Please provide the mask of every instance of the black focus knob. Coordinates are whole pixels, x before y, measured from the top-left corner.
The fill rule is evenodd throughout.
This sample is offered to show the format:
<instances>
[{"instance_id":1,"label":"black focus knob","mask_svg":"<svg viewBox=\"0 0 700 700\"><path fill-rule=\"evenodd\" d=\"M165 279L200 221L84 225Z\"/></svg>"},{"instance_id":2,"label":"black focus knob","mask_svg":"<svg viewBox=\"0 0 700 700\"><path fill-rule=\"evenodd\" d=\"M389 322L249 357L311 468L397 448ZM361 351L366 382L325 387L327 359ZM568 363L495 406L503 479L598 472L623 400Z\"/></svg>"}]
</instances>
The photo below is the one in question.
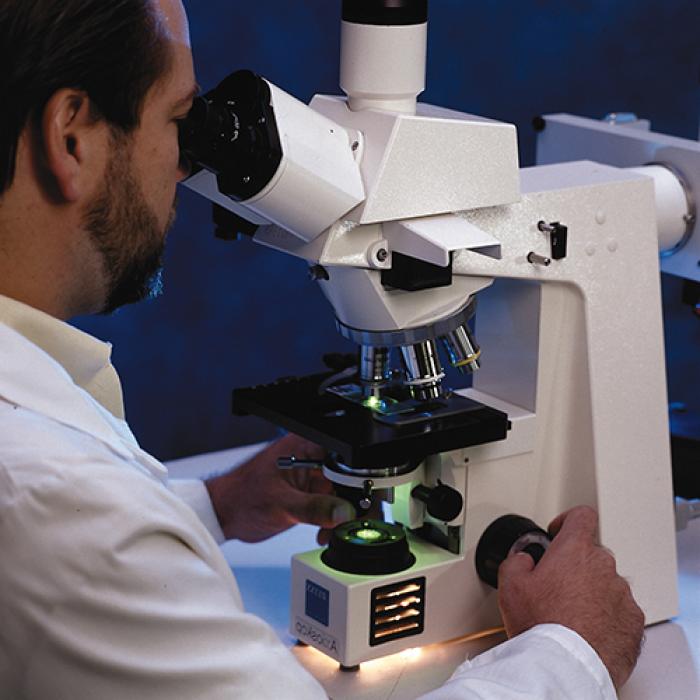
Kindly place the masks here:
<instances>
[{"instance_id":1,"label":"black focus knob","mask_svg":"<svg viewBox=\"0 0 700 700\"><path fill-rule=\"evenodd\" d=\"M530 519L517 515L509 514L499 518L490 525L483 533L476 548L475 561L477 572L481 580L494 588L498 588L498 570L501 564L511 553L524 552L530 555L537 564L545 552L551 540L548 534Z\"/></svg>"},{"instance_id":2,"label":"black focus knob","mask_svg":"<svg viewBox=\"0 0 700 700\"><path fill-rule=\"evenodd\" d=\"M413 25L426 23L428 19L428 0L343 0L342 20L357 24L364 24L390 26Z\"/></svg>"},{"instance_id":3,"label":"black focus knob","mask_svg":"<svg viewBox=\"0 0 700 700\"><path fill-rule=\"evenodd\" d=\"M448 522L455 519L461 512L463 507L463 496L456 490L439 482L436 488L430 488L422 485L416 486L412 491L412 496L426 504L427 511L433 517L444 522Z\"/></svg>"}]
</instances>

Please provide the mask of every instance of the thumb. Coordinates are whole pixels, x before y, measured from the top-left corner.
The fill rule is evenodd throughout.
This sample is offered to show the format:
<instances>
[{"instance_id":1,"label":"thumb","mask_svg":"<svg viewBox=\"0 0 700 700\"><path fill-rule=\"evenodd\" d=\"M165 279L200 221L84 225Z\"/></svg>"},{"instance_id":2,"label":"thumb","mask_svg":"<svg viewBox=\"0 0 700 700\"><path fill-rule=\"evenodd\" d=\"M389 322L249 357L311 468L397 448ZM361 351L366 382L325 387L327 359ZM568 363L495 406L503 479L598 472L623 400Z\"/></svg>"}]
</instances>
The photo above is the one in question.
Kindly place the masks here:
<instances>
[{"instance_id":1,"label":"thumb","mask_svg":"<svg viewBox=\"0 0 700 700\"><path fill-rule=\"evenodd\" d=\"M331 528L355 518L355 508L347 501L335 496L319 494L309 494L297 491L287 504L287 510L293 519L300 523L315 525L322 528Z\"/></svg>"},{"instance_id":2,"label":"thumb","mask_svg":"<svg viewBox=\"0 0 700 700\"><path fill-rule=\"evenodd\" d=\"M506 585L511 582L530 573L535 568L535 562L528 553L520 552L510 556L505 560L501 564L498 571L498 579L499 589L502 585Z\"/></svg>"}]
</instances>

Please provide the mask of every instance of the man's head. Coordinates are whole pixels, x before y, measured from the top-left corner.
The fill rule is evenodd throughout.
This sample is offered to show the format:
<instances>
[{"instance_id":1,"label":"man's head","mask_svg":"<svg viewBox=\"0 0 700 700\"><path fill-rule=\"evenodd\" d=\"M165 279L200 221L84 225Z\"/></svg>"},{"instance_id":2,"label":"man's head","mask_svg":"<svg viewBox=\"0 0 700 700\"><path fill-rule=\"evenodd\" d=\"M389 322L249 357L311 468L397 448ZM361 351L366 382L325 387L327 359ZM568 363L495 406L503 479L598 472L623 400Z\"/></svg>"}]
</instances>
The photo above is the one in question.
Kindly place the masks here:
<instances>
[{"instance_id":1,"label":"man's head","mask_svg":"<svg viewBox=\"0 0 700 700\"><path fill-rule=\"evenodd\" d=\"M13 261L24 269L24 276L15 275L14 287L0 286L0 291L40 307L49 290L37 288L41 279L50 278L60 300L48 312L61 316L112 309L146 296L159 269L165 233L173 217L176 185L184 174L179 164L177 121L187 115L195 89L186 16L178 0L5 0L0 5L0 59L5 67L0 74L0 269L4 273ZM37 255L39 247L51 260L51 268Z\"/></svg>"}]
</instances>

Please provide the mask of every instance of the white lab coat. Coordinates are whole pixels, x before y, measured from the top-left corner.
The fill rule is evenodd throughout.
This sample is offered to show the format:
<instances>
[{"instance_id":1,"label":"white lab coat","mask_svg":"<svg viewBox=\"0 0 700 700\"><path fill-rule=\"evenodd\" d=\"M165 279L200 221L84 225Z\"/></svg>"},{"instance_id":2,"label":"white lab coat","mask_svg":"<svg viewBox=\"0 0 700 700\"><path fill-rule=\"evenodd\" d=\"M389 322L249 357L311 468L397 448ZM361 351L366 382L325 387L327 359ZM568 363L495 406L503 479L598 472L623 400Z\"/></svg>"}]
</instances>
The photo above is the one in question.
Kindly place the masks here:
<instances>
[{"instance_id":1,"label":"white lab coat","mask_svg":"<svg viewBox=\"0 0 700 700\"><path fill-rule=\"evenodd\" d=\"M264 622L244 612L234 577L202 519L168 487L166 468L139 448L126 424L94 398L111 381L105 345L85 335L82 366L95 387L81 388L71 363L56 361L67 349L42 348L0 321L0 697L4 700L213 700L237 698L308 700L327 697L321 687L299 664ZM592 649L574 632L549 624L535 629L462 666L448 684L425 700L538 698L614 699L610 677ZM60 333L80 333L46 316L39 321Z\"/></svg>"}]
</instances>

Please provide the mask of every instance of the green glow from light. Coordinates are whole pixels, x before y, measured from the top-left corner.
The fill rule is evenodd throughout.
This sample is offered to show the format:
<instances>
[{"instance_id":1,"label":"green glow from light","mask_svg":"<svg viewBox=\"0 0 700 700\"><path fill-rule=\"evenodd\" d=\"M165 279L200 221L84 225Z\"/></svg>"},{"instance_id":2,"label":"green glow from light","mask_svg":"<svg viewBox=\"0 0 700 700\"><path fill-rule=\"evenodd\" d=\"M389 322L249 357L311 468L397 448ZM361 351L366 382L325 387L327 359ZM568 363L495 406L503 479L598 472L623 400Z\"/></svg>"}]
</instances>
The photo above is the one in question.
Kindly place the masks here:
<instances>
[{"instance_id":1,"label":"green glow from light","mask_svg":"<svg viewBox=\"0 0 700 700\"><path fill-rule=\"evenodd\" d=\"M384 403L382 399L376 396L371 396L366 399L363 403L364 406L371 409L376 410L383 408Z\"/></svg>"},{"instance_id":2,"label":"green glow from light","mask_svg":"<svg viewBox=\"0 0 700 700\"><path fill-rule=\"evenodd\" d=\"M379 540L383 538L384 534L378 530L369 528L361 529L354 532L353 535L359 539L369 542L374 542Z\"/></svg>"}]
</instances>

